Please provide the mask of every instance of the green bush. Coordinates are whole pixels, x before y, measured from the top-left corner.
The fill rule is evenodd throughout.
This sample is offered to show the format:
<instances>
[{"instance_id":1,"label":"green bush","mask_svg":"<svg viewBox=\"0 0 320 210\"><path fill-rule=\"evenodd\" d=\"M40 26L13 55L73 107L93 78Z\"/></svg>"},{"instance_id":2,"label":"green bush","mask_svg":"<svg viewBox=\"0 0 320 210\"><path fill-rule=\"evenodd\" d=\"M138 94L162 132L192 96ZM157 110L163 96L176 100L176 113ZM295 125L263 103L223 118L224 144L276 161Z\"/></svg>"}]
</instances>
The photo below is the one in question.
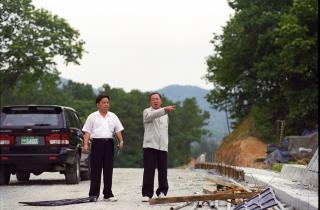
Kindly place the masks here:
<instances>
[{"instance_id":1,"label":"green bush","mask_svg":"<svg viewBox=\"0 0 320 210\"><path fill-rule=\"evenodd\" d=\"M272 170L279 172L281 172L281 171L283 164L281 163L276 163L272 165Z\"/></svg>"}]
</instances>

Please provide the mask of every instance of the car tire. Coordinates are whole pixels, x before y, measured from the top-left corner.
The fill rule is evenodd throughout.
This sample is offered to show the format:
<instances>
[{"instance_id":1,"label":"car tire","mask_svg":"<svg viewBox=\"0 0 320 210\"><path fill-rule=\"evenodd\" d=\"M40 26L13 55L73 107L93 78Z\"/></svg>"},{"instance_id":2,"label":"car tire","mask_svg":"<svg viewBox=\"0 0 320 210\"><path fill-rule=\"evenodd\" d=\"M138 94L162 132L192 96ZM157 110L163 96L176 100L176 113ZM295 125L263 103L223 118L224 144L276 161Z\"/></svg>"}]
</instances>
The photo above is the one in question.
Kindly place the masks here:
<instances>
[{"instance_id":1,"label":"car tire","mask_svg":"<svg viewBox=\"0 0 320 210\"><path fill-rule=\"evenodd\" d=\"M24 182L29 181L30 177L30 173L26 172L17 172L16 175L17 180L20 181Z\"/></svg>"},{"instance_id":2,"label":"car tire","mask_svg":"<svg viewBox=\"0 0 320 210\"><path fill-rule=\"evenodd\" d=\"M9 185L10 180L10 176L11 176L10 172L7 166L3 165L1 165L0 168L0 185Z\"/></svg>"},{"instance_id":3,"label":"car tire","mask_svg":"<svg viewBox=\"0 0 320 210\"><path fill-rule=\"evenodd\" d=\"M78 154L79 153L76 153L75 158L75 162L73 164L69 164L67 165L65 175L67 185L68 184L77 184L79 183L81 178L80 175L80 158Z\"/></svg>"}]
</instances>

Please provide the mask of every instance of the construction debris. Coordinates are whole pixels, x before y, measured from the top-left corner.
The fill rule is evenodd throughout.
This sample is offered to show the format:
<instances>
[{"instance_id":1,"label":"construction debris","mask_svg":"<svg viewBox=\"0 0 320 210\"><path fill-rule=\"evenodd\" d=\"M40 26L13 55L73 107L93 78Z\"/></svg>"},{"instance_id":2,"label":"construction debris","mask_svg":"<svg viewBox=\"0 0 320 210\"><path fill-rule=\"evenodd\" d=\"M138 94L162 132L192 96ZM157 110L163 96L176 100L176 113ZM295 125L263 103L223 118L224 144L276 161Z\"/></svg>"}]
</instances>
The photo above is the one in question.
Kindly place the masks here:
<instances>
[{"instance_id":1,"label":"construction debris","mask_svg":"<svg viewBox=\"0 0 320 210\"><path fill-rule=\"evenodd\" d=\"M220 178L217 176L213 176L209 178L206 179L208 180L215 183L217 186L222 185L220 186L225 186L229 188L235 188L239 187L230 181L223 179L222 177Z\"/></svg>"},{"instance_id":2,"label":"construction debris","mask_svg":"<svg viewBox=\"0 0 320 210\"><path fill-rule=\"evenodd\" d=\"M177 210L190 205L194 203L192 202L187 202L185 203L184 203L174 207L171 207L170 210Z\"/></svg>"},{"instance_id":3,"label":"construction debris","mask_svg":"<svg viewBox=\"0 0 320 210\"><path fill-rule=\"evenodd\" d=\"M272 189L273 188L268 188L259 194L253 197L246 201L242 204L235 207L234 210L262 210L270 208L274 206L278 205L279 202L278 202Z\"/></svg>"},{"instance_id":4,"label":"construction debris","mask_svg":"<svg viewBox=\"0 0 320 210\"><path fill-rule=\"evenodd\" d=\"M230 193L218 192L213 194L207 195L203 195L185 196L167 197L150 199L149 202L150 205L168 203L187 202L206 201L222 200L235 199L240 199L238 198L246 199L250 198L258 194L257 192L252 192L234 193Z\"/></svg>"},{"instance_id":5,"label":"construction debris","mask_svg":"<svg viewBox=\"0 0 320 210\"><path fill-rule=\"evenodd\" d=\"M86 203L90 202L90 198L89 197L85 197L83 198L77 198L69 199L53 200L43 201L25 202L19 202L19 203L31 206L60 206L76 204Z\"/></svg>"},{"instance_id":6,"label":"construction debris","mask_svg":"<svg viewBox=\"0 0 320 210\"><path fill-rule=\"evenodd\" d=\"M181 196L169 197L150 199L149 202L150 205L158 204L171 203L186 202L184 203L169 209L174 210L183 208L191 205L191 209L197 209L207 205L210 208L219 210L219 203L222 202L226 209L231 210L231 209L238 210L261 210L270 208L279 204L279 202L276 198L271 188L268 188L263 190L263 186L246 187L242 184L231 178L224 177L219 175L216 175L206 179L214 183L215 183L216 187L210 189L204 186L203 191L204 195L198 195L200 194L189 196Z\"/></svg>"}]
</instances>

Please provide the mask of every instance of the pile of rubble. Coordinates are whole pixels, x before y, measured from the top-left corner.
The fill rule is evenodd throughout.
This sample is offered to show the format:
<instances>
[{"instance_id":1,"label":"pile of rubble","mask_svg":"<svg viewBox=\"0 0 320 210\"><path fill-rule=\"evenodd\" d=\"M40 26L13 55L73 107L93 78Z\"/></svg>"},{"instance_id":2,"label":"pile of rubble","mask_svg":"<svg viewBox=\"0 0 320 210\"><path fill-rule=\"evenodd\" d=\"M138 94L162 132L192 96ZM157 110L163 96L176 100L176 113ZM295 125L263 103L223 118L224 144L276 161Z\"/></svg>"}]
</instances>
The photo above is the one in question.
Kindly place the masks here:
<instances>
[{"instance_id":1,"label":"pile of rubble","mask_svg":"<svg viewBox=\"0 0 320 210\"><path fill-rule=\"evenodd\" d=\"M210 163L202 163L195 166L198 168L203 168L212 169L207 171L212 174L208 180L215 184L215 187L211 189L207 188L202 188L202 193L198 192L196 195L180 196L158 198L150 199L150 205L169 203L182 203L170 208L173 210L180 209L186 207L190 207L193 209L201 208L220 209L232 209L236 210L249 209L267 209L276 206L281 206L281 209L284 209L282 204L277 199L271 187L257 186L258 185L247 187L242 184L231 177L222 176L216 172L213 168L219 169L230 175L236 176L236 178L242 178L243 171L240 170L231 166L214 164Z\"/></svg>"}]
</instances>

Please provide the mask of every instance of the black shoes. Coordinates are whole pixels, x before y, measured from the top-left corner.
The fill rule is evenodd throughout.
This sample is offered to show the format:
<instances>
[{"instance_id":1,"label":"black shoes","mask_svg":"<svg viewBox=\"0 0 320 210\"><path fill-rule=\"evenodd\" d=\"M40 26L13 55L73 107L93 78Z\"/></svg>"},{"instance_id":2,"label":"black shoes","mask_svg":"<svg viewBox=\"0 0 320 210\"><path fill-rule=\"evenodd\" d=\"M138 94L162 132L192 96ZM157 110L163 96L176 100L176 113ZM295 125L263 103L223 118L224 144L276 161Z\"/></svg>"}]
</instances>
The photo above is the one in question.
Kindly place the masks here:
<instances>
[{"instance_id":1,"label":"black shoes","mask_svg":"<svg viewBox=\"0 0 320 210\"><path fill-rule=\"evenodd\" d=\"M94 196L89 196L89 201L92 202L96 202L98 199L98 197Z\"/></svg>"}]
</instances>

